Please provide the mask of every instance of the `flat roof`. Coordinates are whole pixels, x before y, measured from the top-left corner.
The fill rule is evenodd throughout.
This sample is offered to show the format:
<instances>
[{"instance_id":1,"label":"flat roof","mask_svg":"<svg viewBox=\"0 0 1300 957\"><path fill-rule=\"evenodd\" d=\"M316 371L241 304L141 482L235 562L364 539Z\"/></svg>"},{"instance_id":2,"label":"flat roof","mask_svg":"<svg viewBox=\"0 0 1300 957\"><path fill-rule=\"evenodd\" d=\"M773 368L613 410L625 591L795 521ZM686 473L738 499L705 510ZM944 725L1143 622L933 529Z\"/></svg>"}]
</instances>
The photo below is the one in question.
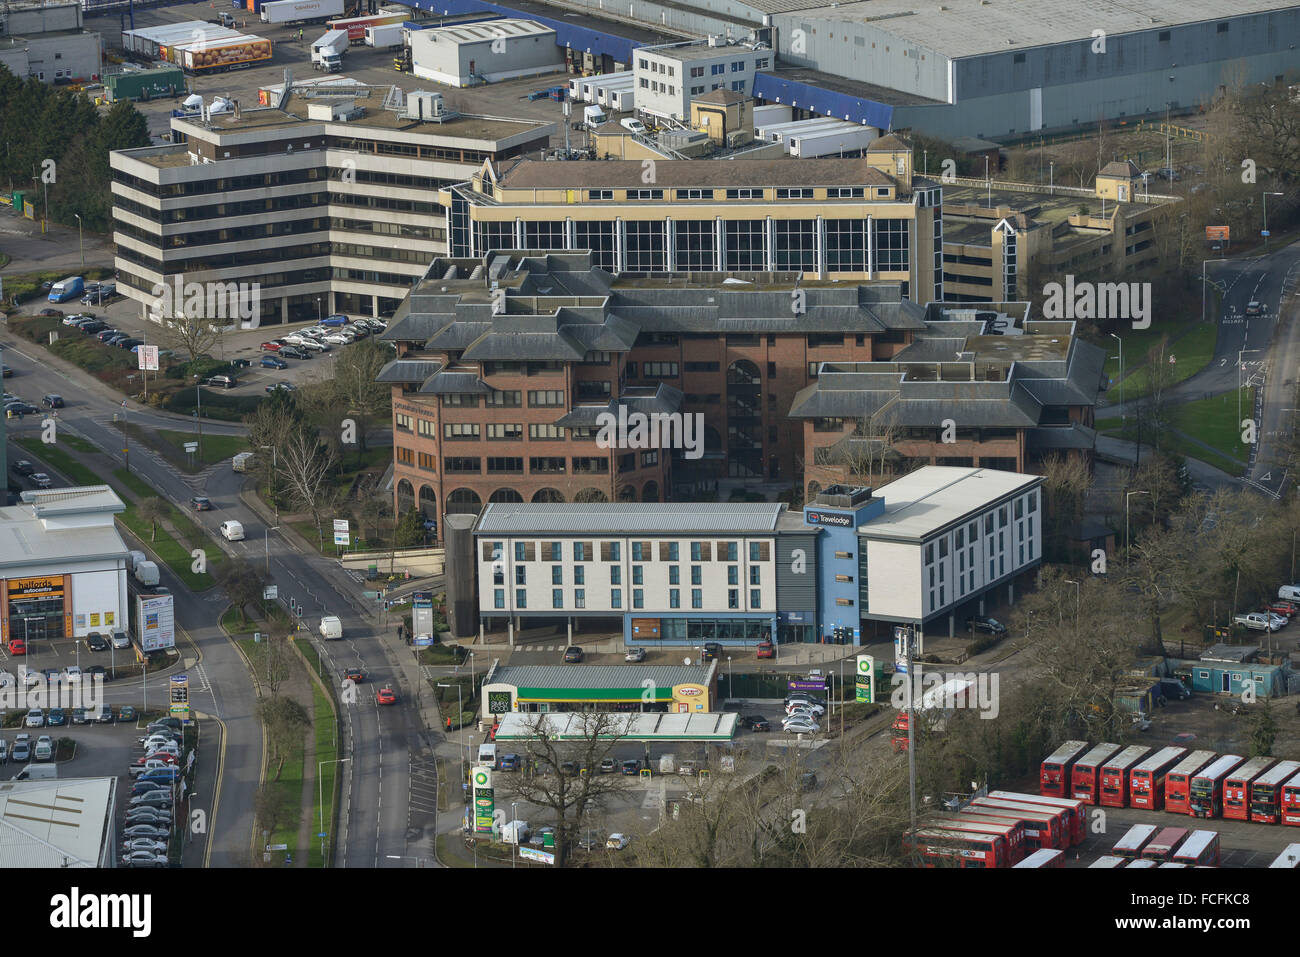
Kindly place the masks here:
<instances>
[{"instance_id":1,"label":"flat roof","mask_svg":"<svg viewBox=\"0 0 1300 957\"><path fill-rule=\"evenodd\" d=\"M1040 476L982 468L925 466L876 490L875 495L885 501L884 514L859 525L858 533L868 538L895 539L918 541L1009 495L1041 483Z\"/></svg>"},{"instance_id":2,"label":"flat roof","mask_svg":"<svg viewBox=\"0 0 1300 957\"><path fill-rule=\"evenodd\" d=\"M870 186L895 186L895 181L861 157L804 159L786 157L779 159L737 159L724 162L706 162L698 160L656 160L654 166L654 181L649 188L701 187ZM646 188L644 163L640 160L581 160L557 162L524 159L499 171L497 183L506 188Z\"/></svg>"},{"instance_id":3,"label":"flat roof","mask_svg":"<svg viewBox=\"0 0 1300 957\"><path fill-rule=\"evenodd\" d=\"M696 712L689 713L615 713L611 737L642 741L700 741L729 742L734 738L738 717L737 713ZM538 727L538 718L552 739L585 740L591 733L584 727L584 713L552 713L541 715L522 713L509 713L502 716L495 737L495 742L526 741L536 737L530 727Z\"/></svg>"},{"instance_id":4,"label":"flat roof","mask_svg":"<svg viewBox=\"0 0 1300 957\"><path fill-rule=\"evenodd\" d=\"M122 501L106 486L23 492L23 504L0 508L0 569L18 569L61 562L90 561L123 557L129 552L110 517L125 510Z\"/></svg>"},{"instance_id":5,"label":"flat roof","mask_svg":"<svg viewBox=\"0 0 1300 957\"><path fill-rule=\"evenodd\" d=\"M863 24L952 59L1045 46L1060 46L1092 38L1096 29L1113 36L1295 8L1294 0L1236 0L1227 6L1219 0L1129 0L1123 4L1110 0L949 0L921 5L914 0L860 0L854 2L798 8L798 15L834 21Z\"/></svg>"},{"instance_id":6,"label":"flat roof","mask_svg":"<svg viewBox=\"0 0 1300 957\"><path fill-rule=\"evenodd\" d=\"M563 690L623 690L631 687L642 688L648 679L655 687L670 691L675 686L683 684L707 684L712 669L711 665L567 665L505 665L497 667L491 674L490 684L507 684L519 688Z\"/></svg>"},{"instance_id":7,"label":"flat roof","mask_svg":"<svg viewBox=\"0 0 1300 957\"><path fill-rule=\"evenodd\" d=\"M805 67L792 66L779 62L776 68L760 70L760 74L770 76L774 79L802 84L824 90L891 106L909 106L944 105L943 101L879 85Z\"/></svg>"},{"instance_id":8,"label":"flat roof","mask_svg":"<svg viewBox=\"0 0 1300 957\"><path fill-rule=\"evenodd\" d=\"M772 532L785 505L780 504L750 503L489 503L482 513L475 531L476 535L589 534L621 535L650 534L674 536L708 533L735 534Z\"/></svg>"},{"instance_id":9,"label":"flat roof","mask_svg":"<svg viewBox=\"0 0 1300 957\"><path fill-rule=\"evenodd\" d=\"M112 823L111 816L116 777L22 781L0 782L0 868L95 868L100 866Z\"/></svg>"},{"instance_id":10,"label":"flat roof","mask_svg":"<svg viewBox=\"0 0 1300 957\"><path fill-rule=\"evenodd\" d=\"M413 31L413 36L426 37L436 42L441 38L463 43L489 41L494 39L544 35L556 33L553 29L535 21L517 18L504 18L487 21L445 26Z\"/></svg>"}]
</instances>

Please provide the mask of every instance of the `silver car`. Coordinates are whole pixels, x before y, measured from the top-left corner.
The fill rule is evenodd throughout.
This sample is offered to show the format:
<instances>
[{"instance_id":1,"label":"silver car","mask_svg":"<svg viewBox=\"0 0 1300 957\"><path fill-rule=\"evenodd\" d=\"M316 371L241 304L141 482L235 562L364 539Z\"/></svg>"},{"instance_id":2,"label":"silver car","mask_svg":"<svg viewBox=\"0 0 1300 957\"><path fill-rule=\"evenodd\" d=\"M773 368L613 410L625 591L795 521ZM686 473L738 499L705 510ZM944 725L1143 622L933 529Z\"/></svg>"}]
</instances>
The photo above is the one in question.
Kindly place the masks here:
<instances>
[{"instance_id":1,"label":"silver car","mask_svg":"<svg viewBox=\"0 0 1300 957\"><path fill-rule=\"evenodd\" d=\"M135 838L125 841L122 849L124 853L141 851L166 855L168 848L167 843L163 841L145 838Z\"/></svg>"}]
</instances>

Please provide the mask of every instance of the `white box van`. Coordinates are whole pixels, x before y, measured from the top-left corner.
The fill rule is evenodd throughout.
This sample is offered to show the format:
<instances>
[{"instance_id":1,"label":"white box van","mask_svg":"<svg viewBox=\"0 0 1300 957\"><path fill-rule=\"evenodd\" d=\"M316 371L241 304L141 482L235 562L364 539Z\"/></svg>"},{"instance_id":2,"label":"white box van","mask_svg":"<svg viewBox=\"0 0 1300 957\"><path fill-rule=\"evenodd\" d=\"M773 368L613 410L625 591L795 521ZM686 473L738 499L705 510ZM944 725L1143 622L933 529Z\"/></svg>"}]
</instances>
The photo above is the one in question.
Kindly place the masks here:
<instances>
[{"instance_id":1,"label":"white box van","mask_svg":"<svg viewBox=\"0 0 1300 957\"><path fill-rule=\"evenodd\" d=\"M1289 584L1279 587L1277 598L1291 600L1300 600L1300 584Z\"/></svg>"},{"instance_id":2,"label":"white box van","mask_svg":"<svg viewBox=\"0 0 1300 957\"><path fill-rule=\"evenodd\" d=\"M243 526L239 521L229 520L222 523L219 528L222 535L229 541L242 541L245 537Z\"/></svg>"},{"instance_id":3,"label":"white box van","mask_svg":"<svg viewBox=\"0 0 1300 957\"><path fill-rule=\"evenodd\" d=\"M497 767L497 760L496 745L493 743L484 743L479 745L477 761L477 765L490 767L495 770Z\"/></svg>"},{"instance_id":4,"label":"white box van","mask_svg":"<svg viewBox=\"0 0 1300 957\"><path fill-rule=\"evenodd\" d=\"M247 472L252 466L253 452L243 452L234 456L232 462L232 468L234 472L239 473Z\"/></svg>"},{"instance_id":5,"label":"white box van","mask_svg":"<svg viewBox=\"0 0 1300 957\"><path fill-rule=\"evenodd\" d=\"M319 628L319 632L324 639L338 639L343 637L343 631L340 618L336 616L324 616L320 621Z\"/></svg>"}]
</instances>

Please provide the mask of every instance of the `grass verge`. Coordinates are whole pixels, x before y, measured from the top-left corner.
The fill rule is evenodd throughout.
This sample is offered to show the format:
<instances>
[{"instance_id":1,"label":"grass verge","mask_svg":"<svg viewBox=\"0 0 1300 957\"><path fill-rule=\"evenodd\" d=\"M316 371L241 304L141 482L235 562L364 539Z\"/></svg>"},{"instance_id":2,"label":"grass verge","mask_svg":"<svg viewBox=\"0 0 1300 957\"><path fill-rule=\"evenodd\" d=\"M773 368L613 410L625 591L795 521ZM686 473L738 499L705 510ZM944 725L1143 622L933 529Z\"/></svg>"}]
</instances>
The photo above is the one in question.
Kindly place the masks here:
<instances>
[{"instance_id":1,"label":"grass verge","mask_svg":"<svg viewBox=\"0 0 1300 957\"><path fill-rule=\"evenodd\" d=\"M1214 356L1218 328L1217 324L1194 321L1172 329L1163 327L1131 332L1124 335L1125 349L1125 378L1122 384L1123 398L1125 402L1145 396L1150 390L1150 368L1145 355L1165 334L1169 336L1165 362L1171 354L1175 359L1171 384L1182 382L1206 368ZM1113 357L1107 360L1106 371L1114 381L1107 396L1114 402L1119 402L1121 388L1118 379L1118 358Z\"/></svg>"},{"instance_id":2,"label":"grass verge","mask_svg":"<svg viewBox=\"0 0 1300 957\"><path fill-rule=\"evenodd\" d=\"M1180 404L1173 408L1171 423L1174 431L1161 435L1161 450L1202 461L1232 475L1242 475L1248 460L1248 447L1241 442L1240 417L1249 417L1254 407L1254 388L1241 389L1241 416L1238 416L1237 395L1233 392ZM1131 418L1122 430L1119 417L1097 420L1096 427L1104 434L1133 441L1137 439L1136 424ZM1143 428L1142 437L1145 446L1151 443L1152 434L1149 426ZM1207 449L1187 437L1198 439L1213 448Z\"/></svg>"},{"instance_id":3,"label":"grass verge","mask_svg":"<svg viewBox=\"0 0 1300 957\"><path fill-rule=\"evenodd\" d=\"M15 443L41 459L79 485L93 486L103 484L101 478L92 470L74 459L56 445L43 443L39 438L32 436L14 438Z\"/></svg>"},{"instance_id":4,"label":"grass verge","mask_svg":"<svg viewBox=\"0 0 1300 957\"><path fill-rule=\"evenodd\" d=\"M333 833L337 782L338 763L320 763L335 762L339 755L339 744L333 707L328 697L316 683L312 681L314 742L313 758L319 778L312 808L313 819L318 825L317 832ZM327 862L318 839L308 851L308 867L325 867ZM325 840L327 850L332 847L328 836Z\"/></svg>"},{"instance_id":5,"label":"grass verge","mask_svg":"<svg viewBox=\"0 0 1300 957\"><path fill-rule=\"evenodd\" d=\"M247 448L248 441L244 436L208 435L202 438L198 456L201 464L215 464L226 460ZM200 441L197 433L184 432L169 430L158 430L156 433L178 449L183 450L184 443Z\"/></svg>"}]
</instances>

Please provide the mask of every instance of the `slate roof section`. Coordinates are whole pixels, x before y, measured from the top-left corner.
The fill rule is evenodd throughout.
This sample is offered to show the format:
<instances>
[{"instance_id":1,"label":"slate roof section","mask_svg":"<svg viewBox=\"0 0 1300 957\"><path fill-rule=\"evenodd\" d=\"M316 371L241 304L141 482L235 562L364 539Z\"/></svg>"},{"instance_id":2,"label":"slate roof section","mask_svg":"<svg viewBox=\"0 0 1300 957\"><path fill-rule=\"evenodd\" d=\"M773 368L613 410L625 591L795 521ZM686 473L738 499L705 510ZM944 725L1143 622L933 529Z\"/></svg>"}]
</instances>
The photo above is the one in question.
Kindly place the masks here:
<instances>
[{"instance_id":1,"label":"slate roof section","mask_svg":"<svg viewBox=\"0 0 1300 957\"><path fill-rule=\"evenodd\" d=\"M437 361L422 359L395 359L386 364L377 375L376 381L383 383L423 383L432 376L436 376L442 368L442 363Z\"/></svg>"},{"instance_id":2,"label":"slate roof section","mask_svg":"<svg viewBox=\"0 0 1300 957\"><path fill-rule=\"evenodd\" d=\"M773 159L733 160L726 163L700 162L696 160L655 160L653 188L726 188L749 184L760 184L767 187L846 186L892 186L895 180L869 164L864 157L842 158L805 159L792 164L788 158ZM586 189L605 188L638 189L647 188L642 160L581 160L561 162L530 160L524 159L499 172L499 185L511 189Z\"/></svg>"},{"instance_id":3,"label":"slate roof section","mask_svg":"<svg viewBox=\"0 0 1300 957\"><path fill-rule=\"evenodd\" d=\"M447 395L482 395L491 394L494 390L480 379L476 372L457 372L443 371L429 378L418 390L420 394Z\"/></svg>"}]
</instances>

